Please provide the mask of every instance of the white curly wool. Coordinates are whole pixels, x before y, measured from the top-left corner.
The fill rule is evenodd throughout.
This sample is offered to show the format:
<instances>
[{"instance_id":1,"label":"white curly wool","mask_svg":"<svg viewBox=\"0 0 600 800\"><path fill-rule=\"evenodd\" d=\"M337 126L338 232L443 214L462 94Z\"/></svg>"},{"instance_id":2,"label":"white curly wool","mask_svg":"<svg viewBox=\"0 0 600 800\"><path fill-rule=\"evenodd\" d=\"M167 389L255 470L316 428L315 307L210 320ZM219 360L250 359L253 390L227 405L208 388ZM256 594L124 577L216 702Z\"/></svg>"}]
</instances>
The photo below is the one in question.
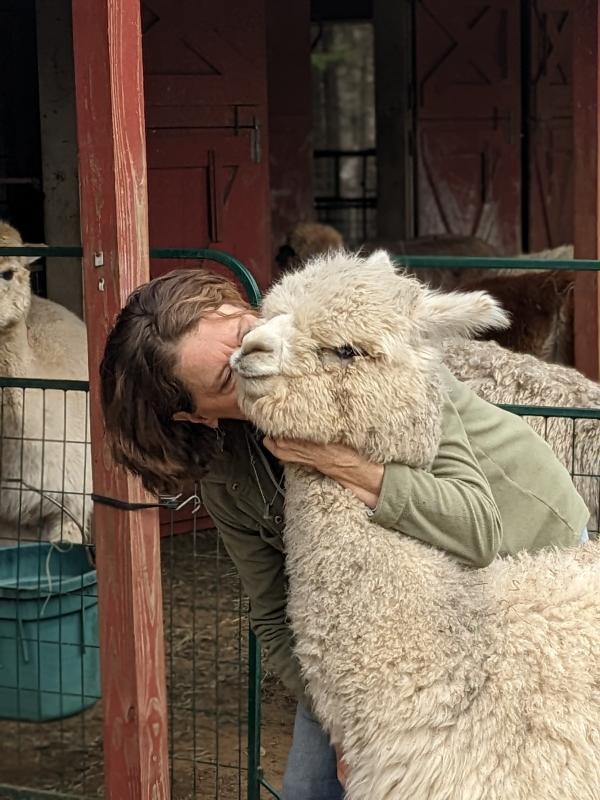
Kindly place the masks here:
<instances>
[{"instance_id":1,"label":"white curly wool","mask_svg":"<svg viewBox=\"0 0 600 800\"><path fill-rule=\"evenodd\" d=\"M82 531L87 534L90 526L91 502L83 494L91 491L91 462L86 441L89 437L87 396L81 392L5 389L0 392L0 547L18 539L28 540L42 538L54 541L82 541ZM80 319L59 304L31 295L28 264L36 259L25 257L0 257L0 376L7 377L71 380L88 380L86 327ZM0 246L19 246L22 242L19 232L5 223L0 223ZM24 489L21 481L44 493L45 498L38 493ZM48 497L54 500L68 511L65 515Z\"/></svg>"},{"instance_id":2,"label":"white curly wool","mask_svg":"<svg viewBox=\"0 0 600 800\"><path fill-rule=\"evenodd\" d=\"M299 658L317 716L344 753L349 766L347 798L355 800L594 800L600 797L600 545L500 559L482 571L464 568L446 554L369 522L361 502L337 483L301 467L287 466L285 547L289 582L288 610ZM249 333L231 361L239 376L240 401L249 418L272 437L302 437L318 442L343 441L377 461L395 460L426 469L432 461L439 441L441 340L506 323L501 310L486 294L439 295L408 276L395 274L387 254L379 251L366 260L342 253L312 261L300 272L286 276L268 295L263 307L264 324ZM346 345L352 345L361 355L354 358Z\"/></svg>"}]
</instances>

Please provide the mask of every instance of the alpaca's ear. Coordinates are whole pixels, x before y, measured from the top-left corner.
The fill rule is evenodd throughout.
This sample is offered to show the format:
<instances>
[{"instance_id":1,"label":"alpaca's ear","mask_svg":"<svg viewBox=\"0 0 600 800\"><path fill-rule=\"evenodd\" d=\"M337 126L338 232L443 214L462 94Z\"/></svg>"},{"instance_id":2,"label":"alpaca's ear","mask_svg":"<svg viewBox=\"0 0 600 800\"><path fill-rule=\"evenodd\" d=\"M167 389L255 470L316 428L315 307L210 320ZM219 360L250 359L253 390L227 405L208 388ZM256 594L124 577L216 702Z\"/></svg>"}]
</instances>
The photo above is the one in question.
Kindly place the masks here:
<instances>
[{"instance_id":1,"label":"alpaca's ear","mask_svg":"<svg viewBox=\"0 0 600 800\"><path fill-rule=\"evenodd\" d=\"M390 255L386 250L379 249L372 252L366 259L366 265L372 268L381 270L392 274L396 274L396 269Z\"/></svg>"},{"instance_id":2,"label":"alpaca's ear","mask_svg":"<svg viewBox=\"0 0 600 800\"><path fill-rule=\"evenodd\" d=\"M21 262L23 266L28 267L38 261L43 256L40 255L36 256L23 256L19 257ZM24 243L22 247L47 247L46 243Z\"/></svg>"},{"instance_id":3,"label":"alpaca's ear","mask_svg":"<svg viewBox=\"0 0 600 800\"><path fill-rule=\"evenodd\" d=\"M463 292L444 292L428 291L422 299L420 309L420 320L425 330L434 338L469 337L487 330L502 329L510 326L510 316L492 296L483 291Z\"/></svg>"}]
</instances>

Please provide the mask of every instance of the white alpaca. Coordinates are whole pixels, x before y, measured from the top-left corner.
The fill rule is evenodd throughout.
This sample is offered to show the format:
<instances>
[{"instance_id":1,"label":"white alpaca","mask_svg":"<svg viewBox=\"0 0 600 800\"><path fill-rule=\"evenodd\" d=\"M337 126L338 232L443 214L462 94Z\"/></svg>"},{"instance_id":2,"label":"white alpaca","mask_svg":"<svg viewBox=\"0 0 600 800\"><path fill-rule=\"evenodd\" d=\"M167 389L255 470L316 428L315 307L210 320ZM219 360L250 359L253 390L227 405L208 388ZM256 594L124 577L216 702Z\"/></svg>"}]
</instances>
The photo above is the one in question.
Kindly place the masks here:
<instances>
[{"instance_id":1,"label":"white alpaca","mask_svg":"<svg viewBox=\"0 0 600 800\"><path fill-rule=\"evenodd\" d=\"M288 610L300 662L317 715L349 764L348 797L357 800L595 800L600 796L600 545L495 560L486 570L466 569L441 551L371 523L356 496L328 478L299 466L286 466L286 546L289 587ZM300 272L286 276L267 296L263 309L264 323L248 334L231 361L239 376L240 401L249 418L271 436L345 443L378 462L395 461L427 469L433 461L439 442L442 393L439 340L506 323L502 310L484 293L446 295L431 291L411 277L396 274L387 255L379 251L366 260L343 254L315 260Z\"/></svg>"},{"instance_id":2,"label":"white alpaca","mask_svg":"<svg viewBox=\"0 0 600 800\"><path fill-rule=\"evenodd\" d=\"M91 502L85 494L91 492L91 466L88 447L89 435L87 393L70 391L4 388L0 393L0 545L17 540L38 539L82 541L82 532L88 533L91 515ZM37 259L26 257L0 257L0 377L72 380L88 380L86 327L82 321L62 306L31 295L28 264ZM0 223L0 246L16 246L22 244L21 237L15 229L5 223Z\"/></svg>"},{"instance_id":3,"label":"white alpaca","mask_svg":"<svg viewBox=\"0 0 600 800\"><path fill-rule=\"evenodd\" d=\"M600 409L600 385L584 376L574 368L544 362L530 355L512 352L492 341L446 341L444 345L444 361L455 376L467 384L480 396L490 403ZM582 419L576 420L530 416L524 418L548 443L564 465L574 476L574 483L591 511L590 530L599 531L600 524L600 419Z\"/></svg>"}]
</instances>

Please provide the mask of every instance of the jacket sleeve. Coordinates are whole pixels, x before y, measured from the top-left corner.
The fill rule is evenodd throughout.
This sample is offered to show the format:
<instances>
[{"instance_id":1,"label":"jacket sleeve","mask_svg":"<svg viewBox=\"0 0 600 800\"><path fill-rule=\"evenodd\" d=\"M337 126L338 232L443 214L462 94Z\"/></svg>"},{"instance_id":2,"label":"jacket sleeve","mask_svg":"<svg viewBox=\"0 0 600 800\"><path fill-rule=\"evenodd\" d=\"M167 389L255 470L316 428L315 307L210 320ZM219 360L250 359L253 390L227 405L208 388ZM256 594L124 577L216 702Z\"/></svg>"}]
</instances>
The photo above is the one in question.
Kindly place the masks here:
<instances>
[{"instance_id":1,"label":"jacket sleeve","mask_svg":"<svg viewBox=\"0 0 600 800\"><path fill-rule=\"evenodd\" d=\"M465 564L477 567L487 566L498 553L502 540L502 521L489 484L474 455L458 412L450 399L446 398L443 411L441 440L437 456L430 471L420 470L396 463L386 465L378 504L371 516L372 521L386 528L396 530L451 553Z\"/></svg>"},{"instance_id":2,"label":"jacket sleeve","mask_svg":"<svg viewBox=\"0 0 600 800\"><path fill-rule=\"evenodd\" d=\"M286 614L287 583L285 574L283 553L261 538L259 530L251 527L243 527L231 512L231 500L227 495L225 488L211 483L209 491L203 485L201 491L204 505L214 521L227 551L237 568L244 591L250 599L250 624L261 645L264 662L280 679L292 694L306 705L309 701L305 694L305 684L301 676L299 664L292 651L293 641L292 631L287 623Z\"/></svg>"}]
</instances>

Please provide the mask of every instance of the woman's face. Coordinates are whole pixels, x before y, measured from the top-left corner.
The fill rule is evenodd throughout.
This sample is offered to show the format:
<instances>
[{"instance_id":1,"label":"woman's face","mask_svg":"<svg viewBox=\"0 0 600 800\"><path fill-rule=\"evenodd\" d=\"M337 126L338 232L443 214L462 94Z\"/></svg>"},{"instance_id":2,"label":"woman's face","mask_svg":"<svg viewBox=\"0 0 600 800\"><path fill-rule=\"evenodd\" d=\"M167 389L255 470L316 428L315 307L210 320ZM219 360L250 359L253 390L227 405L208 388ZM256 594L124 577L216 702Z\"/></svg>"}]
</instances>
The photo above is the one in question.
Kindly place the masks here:
<instances>
[{"instance_id":1,"label":"woman's face","mask_svg":"<svg viewBox=\"0 0 600 800\"><path fill-rule=\"evenodd\" d=\"M243 336L258 323L255 313L229 304L224 304L217 311L208 313L195 328L181 339L176 348L177 360L175 375L185 386L192 396L194 407L194 412L179 412L174 415L175 419L202 423L216 428L220 419L245 419L236 402L235 381L229 363L230 356L240 346Z\"/></svg>"}]
</instances>

